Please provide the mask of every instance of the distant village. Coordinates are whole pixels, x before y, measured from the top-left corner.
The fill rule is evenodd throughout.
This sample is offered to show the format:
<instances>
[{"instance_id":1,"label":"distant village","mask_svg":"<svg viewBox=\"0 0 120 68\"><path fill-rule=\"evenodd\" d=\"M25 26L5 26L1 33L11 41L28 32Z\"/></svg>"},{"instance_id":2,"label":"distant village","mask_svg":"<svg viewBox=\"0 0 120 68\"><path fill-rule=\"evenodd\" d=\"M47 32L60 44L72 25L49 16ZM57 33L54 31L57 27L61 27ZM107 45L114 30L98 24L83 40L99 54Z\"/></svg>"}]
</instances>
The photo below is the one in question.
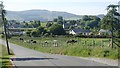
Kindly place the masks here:
<instances>
[{"instance_id":1,"label":"distant village","mask_svg":"<svg viewBox=\"0 0 120 68\"><path fill-rule=\"evenodd\" d=\"M38 34L45 33L42 35L45 35L47 33L49 35L53 33L47 31L49 31L49 28L53 27L51 26L55 24L60 24L62 27L63 30L64 28L65 34L59 33L61 34L52 34L55 35L68 35L83 36L100 36L109 35L110 37L111 33L111 32L112 31L103 29L99 26L101 26L100 24L100 20L102 20L98 17L94 16L89 16L85 15L87 16L83 16L83 18L79 20L64 20L62 16L58 16L58 18L56 18L52 21L42 22L38 20L34 21L28 21L28 22L26 21L18 22L15 20L9 20L8 23L7 27L7 31L9 34L10 35L14 35L12 36L19 35L26 35L30 36L32 34L29 34L33 31L31 30L36 30L40 28L40 27L44 27L42 28L46 30L43 30L43 32L40 32L42 29L38 31L40 33ZM60 28L55 28L58 29ZM55 32L55 29L54 30Z\"/></svg>"}]
</instances>

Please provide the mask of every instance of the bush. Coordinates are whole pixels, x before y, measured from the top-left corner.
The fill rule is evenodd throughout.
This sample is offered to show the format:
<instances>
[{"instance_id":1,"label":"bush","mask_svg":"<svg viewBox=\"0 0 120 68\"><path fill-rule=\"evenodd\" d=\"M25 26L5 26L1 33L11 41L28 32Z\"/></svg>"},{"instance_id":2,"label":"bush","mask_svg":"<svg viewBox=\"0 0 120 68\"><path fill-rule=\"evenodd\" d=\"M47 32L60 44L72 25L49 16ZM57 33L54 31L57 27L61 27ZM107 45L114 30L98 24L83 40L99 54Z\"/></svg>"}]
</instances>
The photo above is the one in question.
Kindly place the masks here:
<instances>
[{"instance_id":1,"label":"bush","mask_svg":"<svg viewBox=\"0 0 120 68\"><path fill-rule=\"evenodd\" d=\"M34 37L38 37L38 32L35 30L34 30L29 34Z\"/></svg>"},{"instance_id":2,"label":"bush","mask_svg":"<svg viewBox=\"0 0 120 68\"><path fill-rule=\"evenodd\" d=\"M54 24L49 28L49 32L53 34L54 35L65 35L66 34L64 29L63 29L62 25L58 24Z\"/></svg>"},{"instance_id":3,"label":"bush","mask_svg":"<svg viewBox=\"0 0 120 68\"><path fill-rule=\"evenodd\" d=\"M31 35L31 31L27 30L29 31L26 31L27 36L31 36L30 33Z\"/></svg>"},{"instance_id":4,"label":"bush","mask_svg":"<svg viewBox=\"0 0 120 68\"><path fill-rule=\"evenodd\" d=\"M45 33L44 36L47 37L49 36L49 33Z\"/></svg>"},{"instance_id":5,"label":"bush","mask_svg":"<svg viewBox=\"0 0 120 68\"><path fill-rule=\"evenodd\" d=\"M0 37L3 38L4 38L4 34L1 34Z\"/></svg>"}]
</instances>

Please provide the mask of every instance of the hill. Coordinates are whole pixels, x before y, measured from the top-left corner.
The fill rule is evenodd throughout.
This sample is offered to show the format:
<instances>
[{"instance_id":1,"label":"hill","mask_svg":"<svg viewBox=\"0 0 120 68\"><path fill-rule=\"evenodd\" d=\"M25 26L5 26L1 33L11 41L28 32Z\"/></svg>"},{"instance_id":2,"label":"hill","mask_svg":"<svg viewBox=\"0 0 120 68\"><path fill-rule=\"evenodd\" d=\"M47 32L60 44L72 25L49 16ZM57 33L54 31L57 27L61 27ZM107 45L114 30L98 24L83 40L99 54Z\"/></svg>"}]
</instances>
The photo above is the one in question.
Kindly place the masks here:
<instances>
[{"instance_id":1,"label":"hill","mask_svg":"<svg viewBox=\"0 0 120 68\"><path fill-rule=\"evenodd\" d=\"M80 19L82 16L69 13L65 12L54 11L42 10L28 10L24 11L7 11L7 18L8 20L12 20L25 21L37 20L46 21L53 20L53 19L58 17L59 16L63 16L64 19Z\"/></svg>"},{"instance_id":2,"label":"hill","mask_svg":"<svg viewBox=\"0 0 120 68\"><path fill-rule=\"evenodd\" d=\"M102 18L106 15L102 14L100 14L96 16L99 17L100 19L104 19Z\"/></svg>"}]
</instances>

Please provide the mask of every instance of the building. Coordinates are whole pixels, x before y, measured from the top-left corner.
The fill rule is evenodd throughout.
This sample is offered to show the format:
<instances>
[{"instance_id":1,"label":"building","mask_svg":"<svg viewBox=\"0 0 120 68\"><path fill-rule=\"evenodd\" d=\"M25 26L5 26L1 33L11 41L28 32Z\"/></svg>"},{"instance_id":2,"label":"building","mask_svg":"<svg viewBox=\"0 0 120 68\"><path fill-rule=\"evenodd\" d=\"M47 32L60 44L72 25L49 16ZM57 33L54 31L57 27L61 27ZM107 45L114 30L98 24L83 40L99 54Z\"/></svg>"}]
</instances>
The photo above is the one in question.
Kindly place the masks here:
<instances>
[{"instance_id":1,"label":"building","mask_svg":"<svg viewBox=\"0 0 120 68\"><path fill-rule=\"evenodd\" d=\"M10 35L26 35L26 32L23 30L32 30L37 28L8 28L7 31Z\"/></svg>"},{"instance_id":2,"label":"building","mask_svg":"<svg viewBox=\"0 0 120 68\"><path fill-rule=\"evenodd\" d=\"M7 31L9 35L23 35L23 31L19 30L21 29L15 28L8 28Z\"/></svg>"},{"instance_id":3,"label":"building","mask_svg":"<svg viewBox=\"0 0 120 68\"><path fill-rule=\"evenodd\" d=\"M107 34L110 35L111 33L111 31L102 29L99 30L99 35L104 35L102 34L107 35Z\"/></svg>"},{"instance_id":4,"label":"building","mask_svg":"<svg viewBox=\"0 0 120 68\"><path fill-rule=\"evenodd\" d=\"M69 23L63 23L63 28L66 29L70 29L68 28L72 25Z\"/></svg>"},{"instance_id":5,"label":"building","mask_svg":"<svg viewBox=\"0 0 120 68\"><path fill-rule=\"evenodd\" d=\"M84 35L91 35L92 32L90 30L86 30L79 28L73 28L75 29L71 29L69 32L69 34L77 35L81 34Z\"/></svg>"}]
</instances>

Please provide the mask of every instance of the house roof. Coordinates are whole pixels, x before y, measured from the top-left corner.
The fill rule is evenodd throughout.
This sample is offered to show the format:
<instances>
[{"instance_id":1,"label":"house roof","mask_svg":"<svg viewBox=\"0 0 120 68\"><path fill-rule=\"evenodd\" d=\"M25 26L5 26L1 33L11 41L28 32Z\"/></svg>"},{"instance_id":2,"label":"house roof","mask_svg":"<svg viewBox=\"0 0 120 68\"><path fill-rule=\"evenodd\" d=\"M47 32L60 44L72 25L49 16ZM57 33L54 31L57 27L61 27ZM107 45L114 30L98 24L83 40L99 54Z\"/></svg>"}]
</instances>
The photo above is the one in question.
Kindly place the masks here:
<instances>
[{"instance_id":1,"label":"house roof","mask_svg":"<svg viewBox=\"0 0 120 68\"><path fill-rule=\"evenodd\" d=\"M71 26L73 24L67 23L63 23L64 26L67 27Z\"/></svg>"},{"instance_id":2,"label":"house roof","mask_svg":"<svg viewBox=\"0 0 120 68\"><path fill-rule=\"evenodd\" d=\"M100 32L111 32L108 30L100 29L99 33Z\"/></svg>"},{"instance_id":3,"label":"house roof","mask_svg":"<svg viewBox=\"0 0 120 68\"><path fill-rule=\"evenodd\" d=\"M79 28L80 29L73 28L75 29L71 29L76 33L90 33L91 31L90 30L86 30Z\"/></svg>"}]
</instances>

